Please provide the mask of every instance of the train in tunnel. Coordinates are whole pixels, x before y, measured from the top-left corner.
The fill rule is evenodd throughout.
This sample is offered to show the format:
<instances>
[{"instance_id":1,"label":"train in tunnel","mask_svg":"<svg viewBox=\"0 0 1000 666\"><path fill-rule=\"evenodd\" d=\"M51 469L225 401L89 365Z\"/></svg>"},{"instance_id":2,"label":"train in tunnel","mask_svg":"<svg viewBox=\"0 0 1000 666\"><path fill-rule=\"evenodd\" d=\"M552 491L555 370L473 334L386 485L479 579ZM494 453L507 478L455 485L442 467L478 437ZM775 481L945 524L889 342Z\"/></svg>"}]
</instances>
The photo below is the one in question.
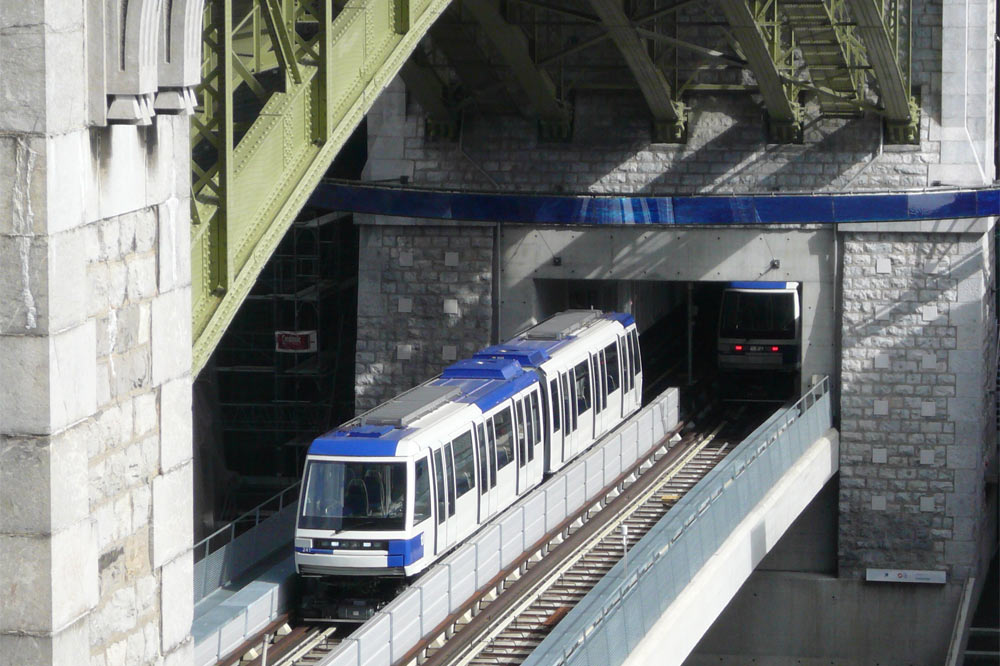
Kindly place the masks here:
<instances>
[{"instance_id":1,"label":"train in tunnel","mask_svg":"<svg viewBox=\"0 0 1000 666\"><path fill-rule=\"evenodd\" d=\"M300 613L304 619L364 621L407 579L419 574L492 518L636 412L641 405L643 375L635 320L631 315L590 310L574 310L558 313L503 343L485 349L446 368L441 374L315 439L306 457L294 545L296 570L303 584Z\"/></svg>"},{"instance_id":2,"label":"train in tunnel","mask_svg":"<svg viewBox=\"0 0 1000 666\"><path fill-rule=\"evenodd\" d=\"M723 290L719 312L717 342L717 365L722 385L730 388L731 398L785 399L794 396L801 367L801 345L802 331L799 286L797 282L749 282L730 282Z\"/></svg>"}]
</instances>

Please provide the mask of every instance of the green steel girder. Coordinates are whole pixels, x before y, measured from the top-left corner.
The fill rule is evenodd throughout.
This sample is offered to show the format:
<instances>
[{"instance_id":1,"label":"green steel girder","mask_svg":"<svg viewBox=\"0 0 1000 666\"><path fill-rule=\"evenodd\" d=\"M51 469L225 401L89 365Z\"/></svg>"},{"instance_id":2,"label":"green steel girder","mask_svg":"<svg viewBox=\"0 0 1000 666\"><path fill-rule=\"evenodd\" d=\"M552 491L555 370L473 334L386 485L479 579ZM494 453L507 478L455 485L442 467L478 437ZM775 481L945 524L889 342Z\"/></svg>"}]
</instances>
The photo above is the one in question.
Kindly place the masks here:
<instances>
[{"instance_id":1,"label":"green steel girder","mask_svg":"<svg viewBox=\"0 0 1000 666\"><path fill-rule=\"evenodd\" d=\"M919 143L919 107L909 90L910 81L909 58L905 70L899 62L900 50L897 13L899 9L895 2L889 2L887 8L875 0L846 0L856 24L856 31L865 47L868 61L871 66L878 84L882 109L888 129L887 140L892 143ZM910 46L907 39L906 49L908 53Z\"/></svg>"},{"instance_id":2,"label":"green steel girder","mask_svg":"<svg viewBox=\"0 0 1000 666\"><path fill-rule=\"evenodd\" d=\"M352 0L335 15L332 0L206 0L206 21L203 36L203 81L199 90L200 106L192 124L193 161L192 246L193 371L197 373L206 362L275 247L335 156L384 87L388 85L437 16L448 6L450 0ZM241 136L233 115L245 112L246 96L239 93L244 88L263 106L254 113L248 129ZM261 75L276 70L284 80L269 92Z\"/></svg>"},{"instance_id":3,"label":"green steel girder","mask_svg":"<svg viewBox=\"0 0 1000 666\"><path fill-rule=\"evenodd\" d=\"M457 137L458 127L458 116L446 102L445 86L432 68L419 63L412 58L403 65L400 74L408 92L412 94L426 115L426 137L431 138L441 138L452 139Z\"/></svg>"},{"instance_id":4,"label":"green steel girder","mask_svg":"<svg viewBox=\"0 0 1000 666\"><path fill-rule=\"evenodd\" d=\"M625 13L620 0L589 0L611 38L618 48L638 84L653 117L655 137L659 141L682 142L685 136L686 111L683 104L673 96L671 87L663 73L650 56L645 43L640 37L635 26Z\"/></svg>"},{"instance_id":5,"label":"green steel girder","mask_svg":"<svg viewBox=\"0 0 1000 666\"><path fill-rule=\"evenodd\" d=\"M546 73L538 67L531 57L526 36L520 28L507 22L498 9L497 0L462 0L462 6L483 29L484 33L507 64L521 89L526 93L532 108L532 115L537 116L542 123L560 126L568 125L570 114L567 108L556 94L556 87Z\"/></svg>"},{"instance_id":6,"label":"green steel girder","mask_svg":"<svg viewBox=\"0 0 1000 666\"><path fill-rule=\"evenodd\" d=\"M716 0L745 56L754 74L768 113L772 139L781 144L801 140L802 109L797 100L797 89L780 70L790 70L790 52L777 15L777 3L773 1L764 3L752 0Z\"/></svg>"}]
</instances>

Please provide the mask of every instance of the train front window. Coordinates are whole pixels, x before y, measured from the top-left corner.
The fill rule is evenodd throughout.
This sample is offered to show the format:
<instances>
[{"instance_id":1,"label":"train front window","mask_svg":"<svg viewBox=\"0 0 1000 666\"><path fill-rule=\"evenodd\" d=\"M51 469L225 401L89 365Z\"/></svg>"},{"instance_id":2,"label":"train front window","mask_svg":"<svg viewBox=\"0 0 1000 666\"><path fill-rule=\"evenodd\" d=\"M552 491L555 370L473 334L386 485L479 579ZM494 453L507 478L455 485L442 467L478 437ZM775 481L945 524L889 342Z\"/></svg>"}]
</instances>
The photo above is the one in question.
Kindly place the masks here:
<instances>
[{"instance_id":1,"label":"train front window","mask_svg":"<svg viewBox=\"0 0 1000 666\"><path fill-rule=\"evenodd\" d=\"M719 335L724 338L795 339L795 301L793 293L760 293L733 291L727 291L724 296L722 307L722 316Z\"/></svg>"},{"instance_id":2,"label":"train front window","mask_svg":"<svg viewBox=\"0 0 1000 666\"><path fill-rule=\"evenodd\" d=\"M405 513L406 479L405 463L352 462L310 460L305 471L305 486L298 527L305 529L354 530L401 530L404 526Z\"/></svg>"}]
</instances>

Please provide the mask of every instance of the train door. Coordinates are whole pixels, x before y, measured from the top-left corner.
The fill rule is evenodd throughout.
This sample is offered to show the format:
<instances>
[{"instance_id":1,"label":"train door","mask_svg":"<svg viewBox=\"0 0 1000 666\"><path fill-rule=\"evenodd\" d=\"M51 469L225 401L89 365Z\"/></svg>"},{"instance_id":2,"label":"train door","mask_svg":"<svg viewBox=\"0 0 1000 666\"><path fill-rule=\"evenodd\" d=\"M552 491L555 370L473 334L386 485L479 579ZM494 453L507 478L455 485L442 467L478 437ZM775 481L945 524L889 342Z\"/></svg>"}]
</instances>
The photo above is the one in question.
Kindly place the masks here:
<instances>
[{"instance_id":1,"label":"train door","mask_svg":"<svg viewBox=\"0 0 1000 666\"><path fill-rule=\"evenodd\" d=\"M514 400L514 408L517 458L517 472L516 492L519 496L527 487L527 473L526 465L527 461L528 425L528 419L526 418L525 401L525 396Z\"/></svg>"},{"instance_id":2,"label":"train door","mask_svg":"<svg viewBox=\"0 0 1000 666\"><path fill-rule=\"evenodd\" d=\"M510 403L509 402L491 415L489 419L495 438L496 470L496 504L493 508L494 512L499 511L511 504L517 493L516 482L517 466L515 456L515 443L514 422Z\"/></svg>"},{"instance_id":3,"label":"train door","mask_svg":"<svg viewBox=\"0 0 1000 666\"><path fill-rule=\"evenodd\" d=\"M561 414L562 406L559 375L548 380L549 393L546 408L548 412L548 435L545 447L543 466L543 471L553 471L561 465L561 460L563 441L563 430Z\"/></svg>"},{"instance_id":4,"label":"train door","mask_svg":"<svg viewBox=\"0 0 1000 666\"><path fill-rule=\"evenodd\" d=\"M632 413L638 405L638 398L636 390L634 374L634 361L632 349L629 343L628 332L624 336L619 336L618 341L619 358L621 366L622 410L623 415Z\"/></svg>"},{"instance_id":5,"label":"train door","mask_svg":"<svg viewBox=\"0 0 1000 666\"><path fill-rule=\"evenodd\" d=\"M432 460L434 469L435 503L435 521L436 525L435 552L440 553L445 551L454 541L453 530L449 530L450 524L449 518L454 515L454 488L449 477L446 462L447 452L443 446L439 446L432 452ZM449 487L451 491L451 505L449 505ZM452 532L450 540L448 532Z\"/></svg>"},{"instance_id":6,"label":"train door","mask_svg":"<svg viewBox=\"0 0 1000 666\"><path fill-rule=\"evenodd\" d=\"M482 523L489 519L496 511L497 504L496 495L496 453L495 438L491 421L487 419L485 423L481 423L476 426L479 466L479 522Z\"/></svg>"},{"instance_id":7,"label":"train door","mask_svg":"<svg viewBox=\"0 0 1000 666\"><path fill-rule=\"evenodd\" d=\"M544 401L541 394L541 386L534 388L524 401L525 406L527 453L527 461L525 467L527 471L526 478L528 488L534 487L541 481L544 467L544 438L543 434L544 422L543 415Z\"/></svg>"},{"instance_id":8,"label":"train door","mask_svg":"<svg viewBox=\"0 0 1000 666\"><path fill-rule=\"evenodd\" d=\"M605 430L610 429L620 421L622 415L623 397L622 383L617 339L606 346L601 352L601 361L606 382L606 406L604 411L605 419Z\"/></svg>"},{"instance_id":9,"label":"train door","mask_svg":"<svg viewBox=\"0 0 1000 666\"><path fill-rule=\"evenodd\" d=\"M457 539L461 539L474 530L477 520L477 511L476 474L472 431L470 427L453 439L448 446L452 459L454 474L455 498L455 513L454 520L456 531Z\"/></svg>"},{"instance_id":10,"label":"train door","mask_svg":"<svg viewBox=\"0 0 1000 666\"><path fill-rule=\"evenodd\" d=\"M589 361L585 360L576 365L574 369L577 421L576 442L574 456L593 441L595 420L594 396L592 390L592 375Z\"/></svg>"},{"instance_id":11,"label":"train door","mask_svg":"<svg viewBox=\"0 0 1000 666\"><path fill-rule=\"evenodd\" d=\"M592 389L594 412L594 426L592 434L593 439L597 439L604 433L604 412L606 405L606 393L605 395L606 381L603 371L604 369L601 357L601 351L599 350L594 354L590 356L590 365L592 380Z\"/></svg>"}]
</instances>

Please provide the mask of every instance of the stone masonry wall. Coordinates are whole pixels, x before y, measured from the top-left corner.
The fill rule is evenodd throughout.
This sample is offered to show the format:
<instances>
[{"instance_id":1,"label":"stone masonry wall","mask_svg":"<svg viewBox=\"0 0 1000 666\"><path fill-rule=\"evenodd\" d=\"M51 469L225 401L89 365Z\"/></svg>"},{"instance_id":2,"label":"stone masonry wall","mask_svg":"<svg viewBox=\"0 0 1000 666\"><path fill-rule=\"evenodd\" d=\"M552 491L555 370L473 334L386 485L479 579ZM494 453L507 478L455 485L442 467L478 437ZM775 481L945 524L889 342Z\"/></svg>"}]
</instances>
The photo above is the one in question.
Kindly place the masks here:
<instances>
[{"instance_id":1,"label":"stone masonry wall","mask_svg":"<svg viewBox=\"0 0 1000 666\"><path fill-rule=\"evenodd\" d=\"M189 118L158 115L151 125L99 127L88 124L87 2L45 2L6 3L0 13L0 358L0 664L178 665L191 663L192 578L191 347L189 188Z\"/></svg>"},{"instance_id":2,"label":"stone masonry wall","mask_svg":"<svg viewBox=\"0 0 1000 666\"><path fill-rule=\"evenodd\" d=\"M490 342L492 310L491 282L492 278L493 228L486 226L400 226L366 225L361 227L356 384L356 406L359 413L371 409L381 402L432 377L455 360L467 357Z\"/></svg>"},{"instance_id":3,"label":"stone masonry wall","mask_svg":"<svg viewBox=\"0 0 1000 666\"><path fill-rule=\"evenodd\" d=\"M994 381L996 334L993 289L991 234L847 233L843 245L843 321L839 556L841 576L863 577L865 568L945 570L949 580L962 581L975 571L980 521L984 519L983 461L995 437Z\"/></svg>"}]
</instances>

